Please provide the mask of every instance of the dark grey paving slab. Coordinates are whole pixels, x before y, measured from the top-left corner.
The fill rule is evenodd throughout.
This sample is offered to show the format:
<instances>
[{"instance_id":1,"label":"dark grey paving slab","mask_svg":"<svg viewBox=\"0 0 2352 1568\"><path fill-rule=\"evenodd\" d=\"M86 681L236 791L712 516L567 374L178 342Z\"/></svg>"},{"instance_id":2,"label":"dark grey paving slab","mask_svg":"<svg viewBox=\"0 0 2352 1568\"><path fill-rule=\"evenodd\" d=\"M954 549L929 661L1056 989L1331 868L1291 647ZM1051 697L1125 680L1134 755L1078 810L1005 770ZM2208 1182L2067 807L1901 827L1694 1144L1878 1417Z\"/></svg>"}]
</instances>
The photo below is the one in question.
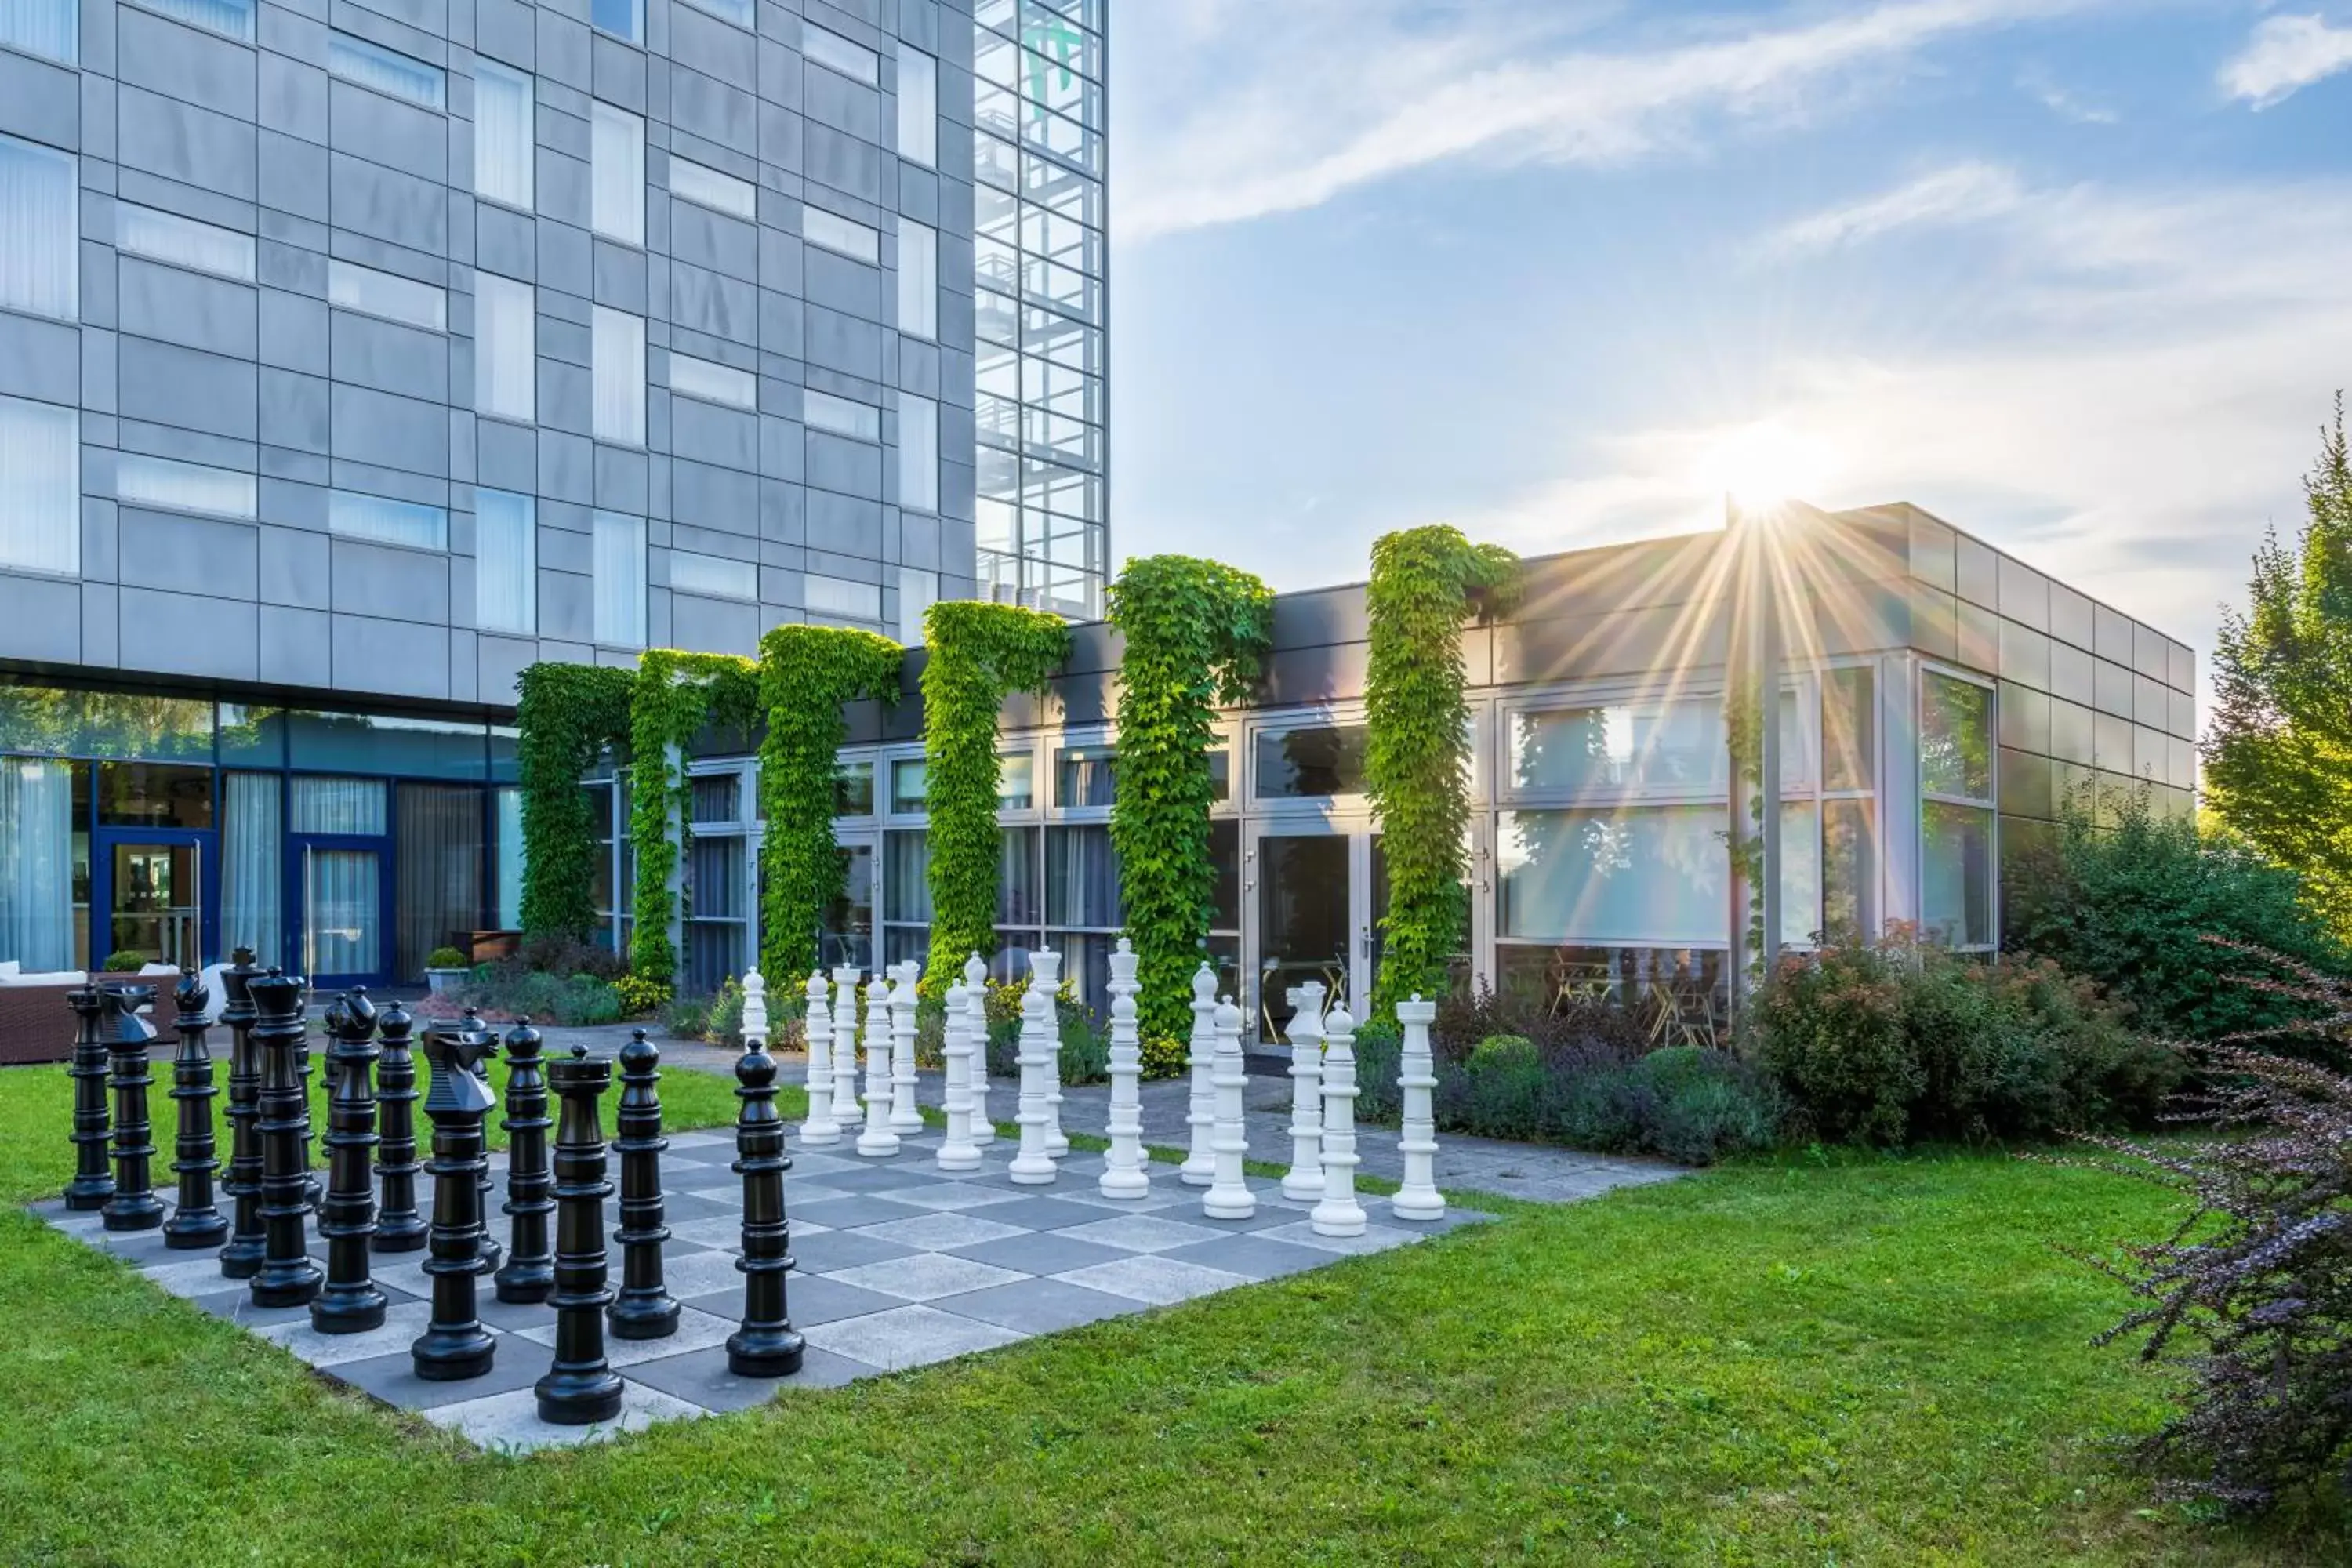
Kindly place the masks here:
<instances>
[{"instance_id":1,"label":"dark grey paving slab","mask_svg":"<svg viewBox=\"0 0 2352 1568\"><path fill-rule=\"evenodd\" d=\"M1073 1238L1066 1230L1034 1232L952 1249L955 1255L999 1267L1037 1275L1057 1274L1095 1264L1111 1261L1126 1254L1110 1247Z\"/></svg>"},{"instance_id":2,"label":"dark grey paving slab","mask_svg":"<svg viewBox=\"0 0 2352 1568\"><path fill-rule=\"evenodd\" d=\"M810 1221L835 1230L848 1229L908 1218L917 1211L905 1205L887 1201L881 1194L858 1193L811 1202L794 1203L789 1191L786 1195L786 1212L789 1222Z\"/></svg>"},{"instance_id":3,"label":"dark grey paving slab","mask_svg":"<svg viewBox=\"0 0 2352 1568\"><path fill-rule=\"evenodd\" d=\"M552 1365L552 1348L514 1335L493 1331L497 1347L491 1370L480 1377L457 1382L433 1382L416 1377L410 1354L405 1350L343 1364L332 1369L332 1376L375 1397L405 1409L423 1411L518 1389L527 1389Z\"/></svg>"},{"instance_id":4,"label":"dark grey paving slab","mask_svg":"<svg viewBox=\"0 0 2352 1568\"><path fill-rule=\"evenodd\" d=\"M1174 1262L1188 1263L1229 1272L1256 1282L1301 1272L1329 1263L1332 1254L1294 1243L1268 1239L1261 1236L1245 1234L1221 1237L1157 1255Z\"/></svg>"},{"instance_id":5,"label":"dark grey paving slab","mask_svg":"<svg viewBox=\"0 0 2352 1568\"><path fill-rule=\"evenodd\" d=\"M826 1276L794 1270L786 1279L788 1313L795 1326L801 1327L886 1310L902 1303L900 1300ZM739 1322L744 1305L744 1292L740 1288L688 1300L686 1306Z\"/></svg>"},{"instance_id":6,"label":"dark grey paving slab","mask_svg":"<svg viewBox=\"0 0 2352 1568\"><path fill-rule=\"evenodd\" d=\"M878 1164L869 1169L828 1173L821 1178L822 1184L838 1191L872 1194L928 1184L951 1179L935 1172L908 1168L893 1164ZM790 1197L790 1177L787 1181L787 1201Z\"/></svg>"},{"instance_id":7,"label":"dark grey paving slab","mask_svg":"<svg viewBox=\"0 0 2352 1568\"><path fill-rule=\"evenodd\" d=\"M938 1309L1026 1334L1051 1332L1146 1310L1146 1304L1130 1298L1112 1295L1056 1279L1033 1278L933 1301Z\"/></svg>"},{"instance_id":8,"label":"dark grey paving slab","mask_svg":"<svg viewBox=\"0 0 2352 1568\"><path fill-rule=\"evenodd\" d=\"M805 1347L802 1367L795 1374L773 1380L739 1377L728 1370L727 1352L721 1345L644 1363L628 1369L625 1377L716 1414L752 1407L796 1392L840 1386L874 1372L874 1368L813 1346Z\"/></svg>"},{"instance_id":9,"label":"dark grey paving slab","mask_svg":"<svg viewBox=\"0 0 2352 1568\"><path fill-rule=\"evenodd\" d=\"M824 1273L907 1256L916 1249L851 1231L832 1231L792 1241L790 1249L799 1268L804 1272Z\"/></svg>"},{"instance_id":10,"label":"dark grey paving slab","mask_svg":"<svg viewBox=\"0 0 2352 1568\"><path fill-rule=\"evenodd\" d=\"M1041 1195L1016 1202L991 1206L985 1216L1000 1223L1040 1230L1054 1229L1103 1220L1106 1216L1101 1207Z\"/></svg>"}]
</instances>

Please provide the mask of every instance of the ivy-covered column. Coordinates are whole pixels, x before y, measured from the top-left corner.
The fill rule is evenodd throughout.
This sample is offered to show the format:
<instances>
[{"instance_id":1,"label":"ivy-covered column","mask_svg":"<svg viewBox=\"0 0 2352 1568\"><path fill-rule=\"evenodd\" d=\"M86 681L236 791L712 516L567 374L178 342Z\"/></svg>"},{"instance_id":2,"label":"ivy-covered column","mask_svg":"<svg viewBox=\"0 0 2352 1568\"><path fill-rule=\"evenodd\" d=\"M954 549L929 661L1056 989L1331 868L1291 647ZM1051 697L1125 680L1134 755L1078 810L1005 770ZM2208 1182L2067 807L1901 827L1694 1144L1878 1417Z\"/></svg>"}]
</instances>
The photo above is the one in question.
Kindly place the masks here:
<instances>
[{"instance_id":1,"label":"ivy-covered column","mask_svg":"<svg viewBox=\"0 0 2352 1568\"><path fill-rule=\"evenodd\" d=\"M682 874L691 817L684 763L687 745L707 722L749 726L758 711L757 667L740 657L652 648L642 655L631 705L630 736L633 769L630 833L635 862L630 972L643 981L665 986L674 984L678 954L676 931L688 898Z\"/></svg>"},{"instance_id":2,"label":"ivy-covered column","mask_svg":"<svg viewBox=\"0 0 2352 1568\"><path fill-rule=\"evenodd\" d=\"M518 764L522 803L523 862L520 916L526 933L587 939L595 924L593 884L596 834L582 782L604 747L627 739L635 676L630 670L545 661L523 669L518 680Z\"/></svg>"}]
</instances>

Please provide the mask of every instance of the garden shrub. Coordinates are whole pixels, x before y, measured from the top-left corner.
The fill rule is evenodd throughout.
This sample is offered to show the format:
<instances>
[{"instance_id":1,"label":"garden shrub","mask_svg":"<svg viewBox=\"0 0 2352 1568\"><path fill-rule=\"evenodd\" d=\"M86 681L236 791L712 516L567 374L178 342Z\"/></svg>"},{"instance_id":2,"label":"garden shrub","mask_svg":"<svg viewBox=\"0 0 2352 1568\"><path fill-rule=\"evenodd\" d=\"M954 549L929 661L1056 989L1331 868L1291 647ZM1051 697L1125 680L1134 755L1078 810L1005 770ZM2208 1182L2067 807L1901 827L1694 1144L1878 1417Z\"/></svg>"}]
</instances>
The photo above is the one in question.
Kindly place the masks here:
<instances>
[{"instance_id":1,"label":"garden shrub","mask_svg":"<svg viewBox=\"0 0 2352 1568\"><path fill-rule=\"evenodd\" d=\"M669 1002L674 994L671 985L667 982L634 973L620 975L613 984L624 1013L629 1016L644 1016L656 1012Z\"/></svg>"},{"instance_id":2,"label":"garden shrub","mask_svg":"<svg viewBox=\"0 0 2352 1568\"><path fill-rule=\"evenodd\" d=\"M466 954L454 946L443 945L434 949L426 956L424 966L428 969L457 969L470 967Z\"/></svg>"},{"instance_id":3,"label":"garden shrub","mask_svg":"<svg viewBox=\"0 0 2352 1568\"><path fill-rule=\"evenodd\" d=\"M1185 1074L1189 1069L1190 1049L1189 1040L1163 1036L1146 1036L1140 1041L1141 1077L1148 1080L1166 1079Z\"/></svg>"},{"instance_id":4,"label":"garden shrub","mask_svg":"<svg viewBox=\"0 0 2352 1568\"><path fill-rule=\"evenodd\" d=\"M743 994L738 983L730 976L711 994L675 999L662 1005L661 1020L664 1029L676 1038L698 1040L735 1048L742 1046ZM772 1035L775 1035L781 1026L771 1003Z\"/></svg>"},{"instance_id":5,"label":"garden shrub","mask_svg":"<svg viewBox=\"0 0 2352 1568\"><path fill-rule=\"evenodd\" d=\"M135 949L121 949L110 953L101 966L101 972L114 973L135 973L149 962L146 954Z\"/></svg>"},{"instance_id":6,"label":"garden shrub","mask_svg":"<svg viewBox=\"0 0 2352 1568\"><path fill-rule=\"evenodd\" d=\"M607 947L560 933L527 935L513 956L492 966L495 971L534 972L556 975L583 973L611 981L626 972L625 959Z\"/></svg>"},{"instance_id":7,"label":"garden shrub","mask_svg":"<svg viewBox=\"0 0 2352 1568\"><path fill-rule=\"evenodd\" d=\"M1090 1014L1083 1007L1066 1005L1058 1009L1059 1063L1062 1084L1068 1087L1107 1082L1108 1076L1108 1042L1107 1034L1097 1026Z\"/></svg>"},{"instance_id":8,"label":"garden shrub","mask_svg":"<svg viewBox=\"0 0 2352 1568\"><path fill-rule=\"evenodd\" d=\"M1401 1071L1402 1031L1392 1019L1382 1018L1360 1026L1353 1038L1359 1093L1355 1107L1360 1121L1392 1124L1402 1117L1402 1100L1397 1080Z\"/></svg>"},{"instance_id":9,"label":"garden shrub","mask_svg":"<svg viewBox=\"0 0 2352 1568\"><path fill-rule=\"evenodd\" d=\"M1537 1055L1533 1041L1524 1035L1505 1034L1487 1037L1474 1047L1466 1065L1473 1074L1507 1068L1536 1064Z\"/></svg>"}]
</instances>

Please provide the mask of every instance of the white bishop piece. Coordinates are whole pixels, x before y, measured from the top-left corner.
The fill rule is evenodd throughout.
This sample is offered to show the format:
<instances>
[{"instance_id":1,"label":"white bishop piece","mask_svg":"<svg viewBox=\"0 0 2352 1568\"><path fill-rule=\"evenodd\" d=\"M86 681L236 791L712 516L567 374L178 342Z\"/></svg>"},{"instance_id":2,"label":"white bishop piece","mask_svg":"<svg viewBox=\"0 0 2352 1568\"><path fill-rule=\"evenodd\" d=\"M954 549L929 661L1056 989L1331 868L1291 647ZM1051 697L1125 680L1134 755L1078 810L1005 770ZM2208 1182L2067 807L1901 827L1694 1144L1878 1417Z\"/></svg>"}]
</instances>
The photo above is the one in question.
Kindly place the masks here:
<instances>
[{"instance_id":1,"label":"white bishop piece","mask_svg":"<svg viewBox=\"0 0 2352 1568\"><path fill-rule=\"evenodd\" d=\"M1139 960L1129 939L1122 935L1109 958L1111 1010L1108 1070L1111 1084L1108 1122L1109 1146L1097 1188L1104 1198L1136 1199L1149 1195L1148 1161L1142 1148L1139 1083L1141 1067L1137 1004Z\"/></svg>"},{"instance_id":2,"label":"white bishop piece","mask_svg":"<svg viewBox=\"0 0 2352 1568\"><path fill-rule=\"evenodd\" d=\"M829 987L822 969L812 972L805 985L805 1029L808 1055L807 1076L808 1113L800 1131L803 1146L817 1147L837 1144L843 1136L833 1114L834 1084L832 1060L833 1021L829 1010ZM751 980L758 976L747 977L746 1031L748 1038L750 1009L749 995Z\"/></svg>"},{"instance_id":3,"label":"white bishop piece","mask_svg":"<svg viewBox=\"0 0 2352 1568\"><path fill-rule=\"evenodd\" d=\"M986 1012L986 963L976 952L967 959L963 971L967 1011L967 1028L972 1049L971 1079L971 1142L980 1148L994 1142L997 1135L986 1103L989 1090L988 1064L989 1026Z\"/></svg>"},{"instance_id":4,"label":"white bishop piece","mask_svg":"<svg viewBox=\"0 0 2352 1568\"><path fill-rule=\"evenodd\" d=\"M1325 987L1320 982L1308 982L1286 993L1294 1010L1286 1028L1291 1052L1289 1074L1293 1083L1292 1164L1281 1182L1283 1197L1302 1202L1318 1199L1323 1194L1321 1089Z\"/></svg>"},{"instance_id":5,"label":"white bishop piece","mask_svg":"<svg viewBox=\"0 0 2352 1568\"><path fill-rule=\"evenodd\" d=\"M891 999L890 1040L892 1099L888 1124L893 1132L902 1135L920 1133L925 1127L917 1101L918 1077L916 1065L918 989L921 967L920 962L908 961L898 965Z\"/></svg>"},{"instance_id":6,"label":"white bishop piece","mask_svg":"<svg viewBox=\"0 0 2352 1568\"><path fill-rule=\"evenodd\" d=\"M865 1098L866 1125L855 1145L857 1154L867 1157L889 1157L898 1152L899 1140L888 1124L892 1095L890 1070L890 1000L887 977L877 975L866 988L866 1022L864 1044L866 1066Z\"/></svg>"},{"instance_id":7,"label":"white bishop piece","mask_svg":"<svg viewBox=\"0 0 2352 1568\"><path fill-rule=\"evenodd\" d=\"M1321 1143L1325 1194L1310 1213L1310 1226L1315 1234L1337 1237L1360 1236L1366 1230L1367 1215L1354 1194L1354 1173L1359 1161L1354 1132L1354 1101L1358 1093L1353 1050L1353 1022L1344 1008L1336 1008L1325 1021L1325 1053L1322 1087L1324 1106Z\"/></svg>"},{"instance_id":8,"label":"white bishop piece","mask_svg":"<svg viewBox=\"0 0 2352 1568\"><path fill-rule=\"evenodd\" d=\"M1210 964L1203 961L1192 981L1193 1018L1188 1060L1191 1076L1187 1121L1191 1136L1188 1154L1179 1169L1179 1181L1187 1185L1206 1187L1212 1184L1215 1171L1213 1142L1215 1100L1213 1079L1215 1042L1215 975Z\"/></svg>"},{"instance_id":9,"label":"white bishop piece","mask_svg":"<svg viewBox=\"0 0 2352 1568\"><path fill-rule=\"evenodd\" d=\"M857 1078L858 1016L858 990L862 973L856 967L845 965L834 970L835 998L832 1034L832 1117L840 1137L847 1137L856 1130L858 1116Z\"/></svg>"}]
</instances>

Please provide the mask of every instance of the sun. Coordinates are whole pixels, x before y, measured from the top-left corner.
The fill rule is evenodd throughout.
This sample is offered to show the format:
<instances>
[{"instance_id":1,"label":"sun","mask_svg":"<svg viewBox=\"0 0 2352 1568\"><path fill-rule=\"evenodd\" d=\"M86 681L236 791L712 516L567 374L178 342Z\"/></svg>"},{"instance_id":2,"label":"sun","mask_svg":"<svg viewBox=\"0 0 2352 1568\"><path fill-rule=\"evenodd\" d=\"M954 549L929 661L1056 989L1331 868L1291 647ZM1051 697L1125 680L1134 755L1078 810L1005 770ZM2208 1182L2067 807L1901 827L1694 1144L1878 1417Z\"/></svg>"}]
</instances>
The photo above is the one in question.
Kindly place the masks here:
<instances>
[{"instance_id":1,"label":"sun","mask_svg":"<svg viewBox=\"0 0 2352 1568\"><path fill-rule=\"evenodd\" d=\"M1821 437L1772 418L1728 428L1702 448L1693 468L1694 479L1709 493L1727 495L1744 510L1761 510L1792 499L1813 496L1839 468L1835 449Z\"/></svg>"}]
</instances>

